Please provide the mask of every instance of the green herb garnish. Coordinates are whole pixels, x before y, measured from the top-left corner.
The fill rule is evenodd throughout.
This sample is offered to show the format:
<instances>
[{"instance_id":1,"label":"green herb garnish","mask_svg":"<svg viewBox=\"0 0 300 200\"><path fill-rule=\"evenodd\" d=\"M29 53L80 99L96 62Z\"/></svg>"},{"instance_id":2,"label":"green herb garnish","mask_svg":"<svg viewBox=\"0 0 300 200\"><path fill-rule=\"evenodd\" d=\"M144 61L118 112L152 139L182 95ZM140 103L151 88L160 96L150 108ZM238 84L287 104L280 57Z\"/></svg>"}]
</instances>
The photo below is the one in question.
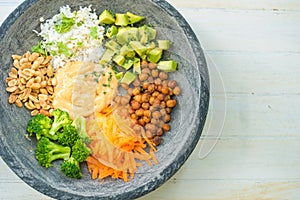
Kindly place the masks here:
<instances>
[{"instance_id":1,"label":"green herb garnish","mask_svg":"<svg viewBox=\"0 0 300 200\"><path fill-rule=\"evenodd\" d=\"M57 42L58 52L58 53L63 54L68 57L70 57L72 55L69 50L67 46L67 45L62 42Z\"/></svg>"},{"instance_id":2,"label":"green herb garnish","mask_svg":"<svg viewBox=\"0 0 300 200\"><path fill-rule=\"evenodd\" d=\"M75 23L75 22L74 18L70 18L66 17L63 13L61 14L60 15L60 20L56 22L54 26L55 30L59 33L65 33L69 31L70 31L70 30Z\"/></svg>"},{"instance_id":3,"label":"green herb garnish","mask_svg":"<svg viewBox=\"0 0 300 200\"><path fill-rule=\"evenodd\" d=\"M42 47L42 41L40 41L36 46L32 46L31 50L32 52L36 52L41 54L47 57L47 55L48 55L46 50Z\"/></svg>"},{"instance_id":4,"label":"green herb garnish","mask_svg":"<svg viewBox=\"0 0 300 200\"><path fill-rule=\"evenodd\" d=\"M91 30L90 35L92 38L93 39L97 39L97 33L98 29L97 26L93 26L95 27L91 27Z\"/></svg>"}]
</instances>

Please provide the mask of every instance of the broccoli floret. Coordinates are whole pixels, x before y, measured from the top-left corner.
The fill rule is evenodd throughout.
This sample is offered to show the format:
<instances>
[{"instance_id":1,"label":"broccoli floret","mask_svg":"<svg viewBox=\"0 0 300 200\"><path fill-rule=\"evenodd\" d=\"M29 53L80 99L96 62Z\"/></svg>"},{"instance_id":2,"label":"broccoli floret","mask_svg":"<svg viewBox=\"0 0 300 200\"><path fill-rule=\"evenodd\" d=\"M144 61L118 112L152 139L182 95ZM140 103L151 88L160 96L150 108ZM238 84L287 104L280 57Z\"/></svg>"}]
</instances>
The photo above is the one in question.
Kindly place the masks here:
<instances>
[{"instance_id":1,"label":"broccoli floret","mask_svg":"<svg viewBox=\"0 0 300 200\"><path fill-rule=\"evenodd\" d=\"M75 178L80 179L82 176L81 170L79 164L79 162L72 157L68 158L70 159L64 161L61 165L61 171L67 176L71 178Z\"/></svg>"},{"instance_id":2,"label":"broccoli floret","mask_svg":"<svg viewBox=\"0 0 300 200\"><path fill-rule=\"evenodd\" d=\"M74 157L78 162L82 162L86 160L88 156L92 153L91 149L86 146L83 142L83 141L79 139L75 143L73 147L72 145L72 157Z\"/></svg>"},{"instance_id":3,"label":"broccoli floret","mask_svg":"<svg viewBox=\"0 0 300 200\"><path fill-rule=\"evenodd\" d=\"M59 159L63 159L65 160L69 158L70 157L71 149L70 147L60 145L50 141L49 138L43 137L38 141L36 148L36 158L40 164L42 166L48 168L52 166L52 162L55 160Z\"/></svg>"},{"instance_id":4,"label":"broccoli floret","mask_svg":"<svg viewBox=\"0 0 300 200\"><path fill-rule=\"evenodd\" d=\"M28 131L30 136L32 136L34 132L35 133L38 140L43 136L47 137L53 140L56 140L58 135L54 134L55 135L49 134L49 132L52 126L52 120L48 117L41 114L37 114L37 115L31 118L28 123L27 130Z\"/></svg>"},{"instance_id":5,"label":"broccoli floret","mask_svg":"<svg viewBox=\"0 0 300 200\"><path fill-rule=\"evenodd\" d=\"M81 140L86 144L90 143L91 141L91 140L87 133L86 128L86 119L84 117L80 116L76 116L72 124L76 127L78 133Z\"/></svg>"},{"instance_id":6,"label":"broccoli floret","mask_svg":"<svg viewBox=\"0 0 300 200\"><path fill-rule=\"evenodd\" d=\"M62 132L58 133L58 143L59 143L66 146L72 146L76 143L74 142L79 139L79 136L77 130L73 125L69 124L65 125L64 124Z\"/></svg>"},{"instance_id":7,"label":"broccoli floret","mask_svg":"<svg viewBox=\"0 0 300 200\"><path fill-rule=\"evenodd\" d=\"M72 120L67 112L63 111L59 109L55 109L52 113L53 117L54 115L54 120L51 128L49 134L54 135L65 125L73 123L72 122Z\"/></svg>"}]
</instances>

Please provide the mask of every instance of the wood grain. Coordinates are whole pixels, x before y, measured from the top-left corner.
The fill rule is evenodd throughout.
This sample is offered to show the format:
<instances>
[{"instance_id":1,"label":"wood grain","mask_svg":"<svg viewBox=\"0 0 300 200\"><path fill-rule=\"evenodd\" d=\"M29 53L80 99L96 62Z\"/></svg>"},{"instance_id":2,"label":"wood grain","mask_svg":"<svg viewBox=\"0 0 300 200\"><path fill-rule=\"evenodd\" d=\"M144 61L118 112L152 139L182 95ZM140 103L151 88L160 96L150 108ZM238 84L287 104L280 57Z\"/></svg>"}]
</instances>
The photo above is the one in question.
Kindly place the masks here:
<instances>
[{"instance_id":1,"label":"wood grain","mask_svg":"<svg viewBox=\"0 0 300 200\"><path fill-rule=\"evenodd\" d=\"M299 155L300 147L300 125L299 121L300 111L299 105L300 99L299 83L300 73L300 2L296 0L244 0L240 1L232 0L225 1L215 0L189 0L185 1L175 0L169 0L171 4L177 8L188 21L198 37L207 56L211 58L223 78L226 94L226 117L223 130L216 146L207 158L200 160L198 156L200 145L207 140L214 140L218 138L210 137L210 131L216 131L217 127L208 127L212 120L209 116L203 132L203 136L196 149L182 168L166 183L161 188L139 199L163 199L167 200L180 199L240 199L244 200L261 199L300 199L300 193L300 159ZM14 175L0 158L0 199L50 199L30 188ZM0 22L22 1L6 1L0 0ZM217 101L223 100L224 93L211 91L211 96ZM208 114L222 112L217 106Z\"/></svg>"}]
</instances>

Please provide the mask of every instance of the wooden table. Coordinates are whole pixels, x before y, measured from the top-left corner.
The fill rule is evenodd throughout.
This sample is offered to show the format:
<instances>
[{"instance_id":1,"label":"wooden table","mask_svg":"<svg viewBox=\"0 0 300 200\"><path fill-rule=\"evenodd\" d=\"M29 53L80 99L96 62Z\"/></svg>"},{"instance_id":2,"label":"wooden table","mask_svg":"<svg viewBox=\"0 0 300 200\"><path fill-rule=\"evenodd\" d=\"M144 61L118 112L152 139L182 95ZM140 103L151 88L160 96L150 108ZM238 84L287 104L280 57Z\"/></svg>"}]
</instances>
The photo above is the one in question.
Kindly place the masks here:
<instances>
[{"instance_id":1,"label":"wooden table","mask_svg":"<svg viewBox=\"0 0 300 200\"><path fill-rule=\"evenodd\" d=\"M218 139L211 136L212 131L216 131L214 126L210 126L222 111L218 110L218 106L211 107L201 141L191 156L178 173L160 188L140 199L206 199L300 199L300 109L300 1L294 0L229 0L225 1L213 0L169 0L170 3L178 9L190 24L198 37L208 58L212 61L208 66L212 76L217 77L216 68L220 73L226 90L226 114L225 123L217 144L211 153L205 159L199 159L198 155L201 144L209 140ZM50 199L29 187L21 180L0 159L0 199ZM0 21L3 22L10 12L20 4L23 0L0 0ZM211 98L215 102L223 99L224 94L214 89L216 85L212 84Z\"/></svg>"}]
</instances>

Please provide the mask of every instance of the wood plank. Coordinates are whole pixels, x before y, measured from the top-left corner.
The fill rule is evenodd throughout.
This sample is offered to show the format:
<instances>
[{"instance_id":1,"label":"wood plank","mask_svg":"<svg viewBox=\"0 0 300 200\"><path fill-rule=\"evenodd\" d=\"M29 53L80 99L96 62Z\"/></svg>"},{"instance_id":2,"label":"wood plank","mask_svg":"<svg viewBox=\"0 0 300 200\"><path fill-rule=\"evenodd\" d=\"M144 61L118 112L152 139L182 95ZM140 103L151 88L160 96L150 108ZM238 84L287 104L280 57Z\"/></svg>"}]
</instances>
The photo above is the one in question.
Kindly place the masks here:
<instances>
[{"instance_id":1,"label":"wood plank","mask_svg":"<svg viewBox=\"0 0 300 200\"><path fill-rule=\"evenodd\" d=\"M273 10L299 10L300 8L300 2L296 0L275 0L277 1L271 0L228 0L224 1L220 0L200 0L202 1L196 0L183 1L181 0L168 0L169 3L176 7L180 7L187 8L185 7L196 8L209 8L230 9L252 9Z\"/></svg>"},{"instance_id":2,"label":"wood plank","mask_svg":"<svg viewBox=\"0 0 300 200\"><path fill-rule=\"evenodd\" d=\"M207 51L219 51L250 52L264 52L287 53L300 53L300 39L298 36L300 32L300 26L298 26L300 17L300 12L284 12L280 13L267 11L237 11L209 9L180 9L180 11L190 24L201 43L203 48Z\"/></svg>"}]
</instances>

